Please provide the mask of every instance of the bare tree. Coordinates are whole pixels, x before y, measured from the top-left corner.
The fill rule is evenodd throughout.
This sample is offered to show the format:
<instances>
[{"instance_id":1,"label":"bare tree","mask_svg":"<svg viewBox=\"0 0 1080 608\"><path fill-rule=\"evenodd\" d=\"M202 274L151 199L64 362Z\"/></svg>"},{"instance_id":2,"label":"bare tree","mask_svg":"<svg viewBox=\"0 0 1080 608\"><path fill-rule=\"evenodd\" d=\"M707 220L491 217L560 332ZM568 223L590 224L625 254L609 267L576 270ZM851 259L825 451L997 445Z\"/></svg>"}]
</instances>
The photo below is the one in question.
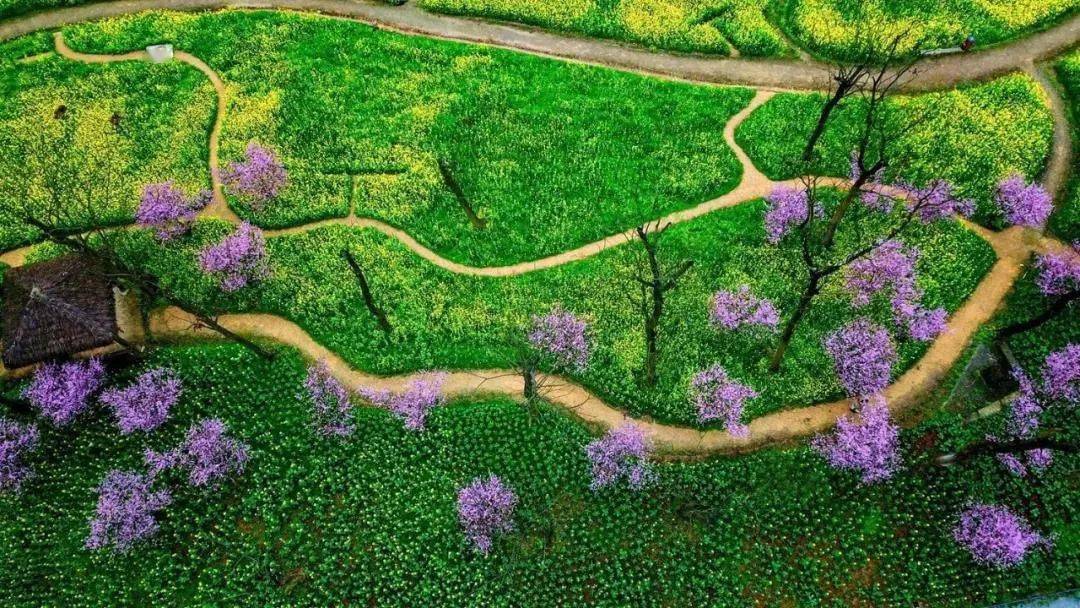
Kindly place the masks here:
<instances>
[{"instance_id":1,"label":"bare tree","mask_svg":"<svg viewBox=\"0 0 1080 608\"><path fill-rule=\"evenodd\" d=\"M646 385L655 387L657 380L657 367L659 356L660 325L663 314L667 293L676 287L679 281L693 266L693 260L685 260L676 264L671 268L665 269L659 258L659 243L663 235L672 224L668 223L661 226L659 219L651 228L646 224L636 227L635 233L644 250L646 263L644 270L633 277L638 289L638 294L627 295L642 315L646 348L646 354L644 364L644 376Z\"/></svg>"},{"instance_id":2,"label":"bare tree","mask_svg":"<svg viewBox=\"0 0 1080 608\"><path fill-rule=\"evenodd\" d=\"M384 333L389 334L392 332L392 328L383 309L376 304L368 282L362 268L348 249L343 249L342 254L357 279L365 305L368 310L376 320L379 327Z\"/></svg>"}]
</instances>

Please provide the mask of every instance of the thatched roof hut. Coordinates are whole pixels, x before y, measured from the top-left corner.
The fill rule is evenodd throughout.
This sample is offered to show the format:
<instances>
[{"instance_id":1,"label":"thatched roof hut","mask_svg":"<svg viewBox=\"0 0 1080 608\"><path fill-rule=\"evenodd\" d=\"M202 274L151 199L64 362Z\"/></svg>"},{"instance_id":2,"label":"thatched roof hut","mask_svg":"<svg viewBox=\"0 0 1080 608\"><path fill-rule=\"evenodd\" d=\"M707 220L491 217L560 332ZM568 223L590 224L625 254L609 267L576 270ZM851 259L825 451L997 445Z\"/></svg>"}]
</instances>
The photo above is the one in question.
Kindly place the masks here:
<instances>
[{"instance_id":1,"label":"thatched roof hut","mask_svg":"<svg viewBox=\"0 0 1080 608\"><path fill-rule=\"evenodd\" d=\"M69 255L44 262L7 270L4 275L2 294L3 333L2 338L2 360L5 367L12 369L50 359L112 344L118 332L115 301L111 287L99 264L85 256Z\"/></svg>"}]
</instances>

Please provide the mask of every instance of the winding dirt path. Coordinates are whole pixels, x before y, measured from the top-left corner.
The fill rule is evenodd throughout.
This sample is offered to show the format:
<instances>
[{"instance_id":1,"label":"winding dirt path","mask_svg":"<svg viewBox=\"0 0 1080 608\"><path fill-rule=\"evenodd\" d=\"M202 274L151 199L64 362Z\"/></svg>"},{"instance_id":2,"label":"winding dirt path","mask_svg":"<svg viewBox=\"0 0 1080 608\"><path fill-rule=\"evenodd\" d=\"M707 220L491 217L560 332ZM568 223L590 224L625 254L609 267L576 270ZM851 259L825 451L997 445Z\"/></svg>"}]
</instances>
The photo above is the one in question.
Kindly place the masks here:
<instances>
[{"instance_id":1,"label":"winding dirt path","mask_svg":"<svg viewBox=\"0 0 1080 608\"><path fill-rule=\"evenodd\" d=\"M0 22L0 40L71 24L151 10L197 11L222 8L281 9L316 12L343 17L399 32L512 49L539 55L700 82L734 84L764 88L825 89L829 84L828 64L806 59L792 60L704 57L659 52L615 42L569 36L517 26L429 13L410 3L400 6L352 0L119 0L51 10ZM1080 39L1080 16L1075 16L1049 29L1012 42L977 52L928 58L920 63L920 77L908 85L909 90L946 89L963 82L984 79L1023 68L1029 63L1048 59L1076 45Z\"/></svg>"},{"instance_id":2,"label":"winding dirt path","mask_svg":"<svg viewBox=\"0 0 1080 608\"><path fill-rule=\"evenodd\" d=\"M630 419L644 428L664 453L674 457L698 457L709 454L743 452L803 437L829 428L848 411L848 400L794 408L760 417L749 423L749 436L740 439L718 429L709 431L632 419L567 378L549 376L543 396L587 422L610 429ZM981 326L989 321L1010 290L1032 252L1057 248L1063 245L1029 230L1013 228L997 233L965 221L966 226L990 243L999 259L965 303L950 317L946 333L931 345L921 360L893 383L885 392L891 410L899 413L915 405L947 375ZM315 341L306 331L285 318L266 314L231 314L220 317L218 322L239 333L272 340L297 348L309 359L326 359L334 375L353 388L364 386L400 391L418 374L382 378L354 370L339 356ZM403 231L381 222L352 216L267 233L272 235L293 234L333 223L375 229L403 243L416 254L451 272L494 277L512 276L580 260L625 242L634 235L631 230L548 258L504 267L476 268L449 261L419 243ZM713 211L766 195L777 184L760 173L734 139L735 128L775 93L760 90L745 109L734 115L724 129L724 137L744 168L741 183L729 194L661 218L655 225L688 221ZM218 141L227 106L227 89L218 75L200 59L178 50L174 57L206 74L217 92L218 106L210 136L208 164L214 187L214 202L203 214L236 222L240 220L226 203L217 174ZM1031 64L1027 67L1046 89L1055 117L1055 144L1043 181L1054 192L1064 183L1070 165L1071 151L1063 102L1044 73ZM517 397L522 394L522 381L513 371L497 369L453 372L444 388L449 395L495 393ZM155 311L150 328L160 337L185 339L215 336L178 308ZM55 34L56 51L68 59L96 63L150 59L144 51L112 55L81 54L67 47L60 32ZM0 260L12 266L24 263L29 247L0 254Z\"/></svg>"}]
</instances>

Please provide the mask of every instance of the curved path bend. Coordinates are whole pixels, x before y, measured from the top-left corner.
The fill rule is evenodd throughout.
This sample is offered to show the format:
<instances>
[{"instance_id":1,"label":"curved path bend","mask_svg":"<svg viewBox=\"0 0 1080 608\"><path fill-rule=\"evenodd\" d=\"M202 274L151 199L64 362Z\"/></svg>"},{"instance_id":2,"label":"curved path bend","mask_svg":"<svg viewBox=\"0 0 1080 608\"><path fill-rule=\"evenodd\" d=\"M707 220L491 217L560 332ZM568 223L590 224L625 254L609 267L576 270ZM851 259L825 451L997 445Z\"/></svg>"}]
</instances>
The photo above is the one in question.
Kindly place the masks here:
<instances>
[{"instance_id":1,"label":"curved path bend","mask_svg":"<svg viewBox=\"0 0 1080 608\"><path fill-rule=\"evenodd\" d=\"M644 428L663 452L674 457L698 457L709 454L743 452L825 431L848 411L848 400L784 410L752 420L746 438L736 438L723 431L697 429L632 419L567 378L550 376L543 396L587 422L610 428L630 419ZM891 409L898 413L913 407L947 375L979 329L996 311L1017 279L1031 253L1061 247L1060 243L1017 227L997 233L965 221L965 225L990 243L999 259L966 302L950 317L946 333L931 345L921 360L888 387L885 394ZM353 388L364 386L400 391L418 374L382 378L352 369L343 359L315 341L306 331L285 318L266 314L230 314L218 319L223 325L239 333L272 340L294 347L311 359L326 359L334 375ZM446 260L402 231L377 221L352 216L269 233L286 234L335 223L374 228L397 239L422 257L450 271L486 276L512 276L581 259L626 242L631 233L616 235L549 258L506 267L482 268L468 267ZM660 219L656 225L686 221L724 207L762 196L777 185L759 172L734 140L734 130L743 119L772 96L771 92L760 90L747 107L732 117L724 131L725 138L743 165L744 175L738 187L726 195ZM184 52L176 52L176 58L202 71L212 81L218 96L218 107L210 139L208 163L214 184L215 201L204 213L235 222L239 220L226 204L217 175L217 143L227 104L227 90L218 75L202 61ZM516 397L522 395L522 380L511 370L454 371L444 387L449 395L497 393ZM158 336L177 339L217 335L198 326L190 316L176 308L155 311L150 328ZM57 52L71 59L96 63L150 59L143 51L114 55L87 55L69 49L58 32L55 36ZM1069 163L1067 152L1056 146L1043 181L1052 191L1063 182ZM4 253L0 259L11 265L23 264L28 247ZM1047 90L1053 106L1054 88L1032 63L1029 67ZM1063 116L1063 108L1058 107L1055 123Z\"/></svg>"},{"instance_id":2,"label":"curved path bend","mask_svg":"<svg viewBox=\"0 0 1080 608\"><path fill-rule=\"evenodd\" d=\"M411 4L400 6L351 0L119 0L50 10L0 22L0 40L71 24L151 10L199 11L223 8L282 9L316 12L363 22L394 31L511 49L545 56L693 81L771 88L826 89L830 83L829 64L806 59L788 60L710 57L665 53L615 42L564 35L517 26L429 13ZM910 90L949 88L963 82L990 78L1057 55L1080 42L1080 18L1079 14L1051 28L1009 43L976 52L928 58L919 63L919 78L905 86Z\"/></svg>"}]
</instances>

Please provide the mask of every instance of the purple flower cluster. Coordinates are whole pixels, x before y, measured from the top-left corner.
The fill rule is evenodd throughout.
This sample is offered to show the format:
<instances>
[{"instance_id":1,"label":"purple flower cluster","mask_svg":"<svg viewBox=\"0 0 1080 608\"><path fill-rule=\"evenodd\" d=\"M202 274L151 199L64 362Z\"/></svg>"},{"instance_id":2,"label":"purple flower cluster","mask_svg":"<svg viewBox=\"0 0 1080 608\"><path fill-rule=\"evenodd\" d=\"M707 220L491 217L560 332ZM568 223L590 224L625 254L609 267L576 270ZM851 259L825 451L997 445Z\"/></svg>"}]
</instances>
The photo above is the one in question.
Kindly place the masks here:
<instances>
[{"instance_id":1,"label":"purple flower cluster","mask_svg":"<svg viewBox=\"0 0 1080 608\"><path fill-rule=\"evenodd\" d=\"M444 372L437 372L424 375L411 381L404 392L395 395L389 391L360 388L359 394L376 406L385 408L403 420L406 428L410 430L424 430L428 413L434 408L440 406L446 401L441 389L447 376Z\"/></svg>"},{"instance_id":2,"label":"purple flower cluster","mask_svg":"<svg viewBox=\"0 0 1080 608\"><path fill-rule=\"evenodd\" d=\"M1011 373L1019 385L1019 394L1012 402L1006 424L1006 430L1011 437L1020 438L1029 438L1034 435L1040 424L1039 418L1043 411L1043 406L1036 387L1034 383L1024 371L1018 368L1014 368Z\"/></svg>"},{"instance_id":3,"label":"purple flower cluster","mask_svg":"<svg viewBox=\"0 0 1080 608\"><path fill-rule=\"evenodd\" d=\"M1033 530L1028 523L1004 506L984 504L974 504L969 506L960 514L958 523L952 532L956 541L967 549L975 560L981 563L999 568L1006 568L1020 564L1031 549L1040 546L1050 547L1049 541Z\"/></svg>"},{"instance_id":4,"label":"purple flower cluster","mask_svg":"<svg viewBox=\"0 0 1080 608\"><path fill-rule=\"evenodd\" d=\"M734 330L745 325L754 325L775 328L779 322L779 314L774 304L769 300L757 297L751 293L748 285L742 285L735 291L719 291L714 294L710 311L710 320L712 324L726 330Z\"/></svg>"},{"instance_id":5,"label":"purple flower cluster","mask_svg":"<svg viewBox=\"0 0 1080 608\"><path fill-rule=\"evenodd\" d=\"M123 434L129 434L135 431L151 431L159 426L167 419L170 410L178 401L182 391L182 383L178 375L172 370L164 368L157 368L141 374L132 385L122 389L111 389L102 393L100 401L113 409L120 429Z\"/></svg>"},{"instance_id":6,"label":"purple flower cluster","mask_svg":"<svg viewBox=\"0 0 1080 608\"><path fill-rule=\"evenodd\" d=\"M886 290L892 290L891 303L896 324L904 328L913 339L927 341L934 339L946 329L947 312L943 309L928 310L921 306L922 292L916 285L915 267L918 257L918 250L913 247L908 247L898 240L890 240L881 244L867 255L852 262L845 270L845 287L853 295L853 302L856 307L866 306L876 294Z\"/></svg>"},{"instance_id":7,"label":"purple flower cluster","mask_svg":"<svg viewBox=\"0 0 1080 608\"><path fill-rule=\"evenodd\" d=\"M244 161L231 163L220 174L223 184L234 194L246 198L256 211L260 211L266 203L277 196L286 183L286 172L284 167L272 151L255 142L249 142L246 148Z\"/></svg>"},{"instance_id":8,"label":"purple flower cluster","mask_svg":"<svg viewBox=\"0 0 1080 608\"><path fill-rule=\"evenodd\" d=\"M697 410L698 421L702 423L719 419L723 421L726 431L736 437L746 437L749 433L748 427L742 423L741 419L746 402L758 396L757 391L730 378L726 370L718 364L696 374L691 381L690 390L691 398Z\"/></svg>"},{"instance_id":9,"label":"purple flower cluster","mask_svg":"<svg viewBox=\"0 0 1080 608\"><path fill-rule=\"evenodd\" d=\"M138 226L153 229L158 240L164 242L187 233L191 228L199 211L209 204L213 194L207 190L202 191L193 198L188 199L180 189L171 181L145 185L135 217Z\"/></svg>"},{"instance_id":10,"label":"purple flower cluster","mask_svg":"<svg viewBox=\"0 0 1080 608\"><path fill-rule=\"evenodd\" d=\"M630 488L636 490L643 488L652 476L648 463L652 447L643 429L631 423L624 424L607 432L602 438L590 442L584 449L591 464L592 480L590 486L594 491L614 484L624 478Z\"/></svg>"},{"instance_id":11,"label":"purple flower cluster","mask_svg":"<svg viewBox=\"0 0 1080 608\"><path fill-rule=\"evenodd\" d=\"M34 472L24 463L24 455L36 449L39 439L39 433L37 427L31 424L21 424L15 421L0 417L0 492L18 492L24 482L32 476Z\"/></svg>"},{"instance_id":12,"label":"purple flower cluster","mask_svg":"<svg viewBox=\"0 0 1080 608\"><path fill-rule=\"evenodd\" d=\"M1036 183L1028 184L1022 176L1017 173L998 183L995 199L1008 223L1012 225L1019 225L1042 230L1053 209L1053 203L1052 196L1040 185Z\"/></svg>"},{"instance_id":13,"label":"purple flower cluster","mask_svg":"<svg viewBox=\"0 0 1080 608\"><path fill-rule=\"evenodd\" d=\"M1040 273L1035 283L1045 295L1052 296L1064 295L1080 289L1080 241L1070 247L1059 251L1039 256L1036 262L1036 267Z\"/></svg>"},{"instance_id":14,"label":"purple flower cluster","mask_svg":"<svg viewBox=\"0 0 1080 608\"><path fill-rule=\"evenodd\" d=\"M1043 389L1049 398L1075 404L1080 403L1080 344L1070 343L1062 349L1051 353L1046 357L1043 373Z\"/></svg>"},{"instance_id":15,"label":"purple flower cluster","mask_svg":"<svg viewBox=\"0 0 1080 608\"><path fill-rule=\"evenodd\" d=\"M892 423L888 408L882 400L864 405L858 414L839 419L832 435L818 435L811 441L812 448L823 456L829 464L835 468L860 472L863 483L872 483L889 478L899 467L899 428Z\"/></svg>"},{"instance_id":16,"label":"purple flower cluster","mask_svg":"<svg viewBox=\"0 0 1080 608\"><path fill-rule=\"evenodd\" d=\"M176 448L168 452L160 453L150 450L146 452L145 459L152 477L167 469L177 468L187 472L190 485L197 487L215 485L228 475L241 473L249 457L248 446L227 435L227 426L220 419L205 419L191 426L187 432L184 441Z\"/></svg>"},{"instance_id":17,"label":"purple flower cluster","mask_svg":"<svg viewBox=\"0 0 1080 608\"><path fill-rule=\"evenodd\" d=\"M586 367L589 354L589 346L587 338L587 324L573 314L563 310L556 306L549 314L532 317L532 329L527 333L527 340L532 348L551 358L556 366L579 371Z\"/></svg>"},{"instance_id":18,"label":"purple flower cluster","mask_svg":"<svg viewBox=\"0 0 1080 608\"><path fill-rule=\"evenodd\" d=\"M36 370L29 386L24 390L23 395L37 409L56 426L63 426L68 424L89 406L93 395L103 384L105 377L104 367L100 360L95 358L84 361L76 361L61 363L46 363Z\"/></svg>"},{"instance_id":19,"label":"purple flower cluster","mask_svg":"<svg viewBox=\"0 0 1080 608\"><path fill-rule=\"evenodd\" d=\"M899 185L901 189L905 191L906 204L908 211L913 212L920 221L927 224L940 220L947 219L957 215L968 217L976 210L974 200L958 198L955 194L952 184L947 181L938 179L931 182L926 186L921 188L909 185Z\"/></svg>"},{"instance_id":20,"label":"purple flower cluster","mask_svg":"<svg viewBox=\"0 0 1080 608\"><path fill-rule=\"evenodd\" d=\"M1040 473L1051 465L1053 460L1053 455L1052 450L1046 449L1027 450L1023 454L1023 460L1015 455L1010 453L1002 453L997 455L997 459L1009 472L1018 477L1025 477L1031 472Z\"/></svg>"},{"instance_id":21,"label":"purple flower cluster","mask_svg":"<svg viewBox=\"0 0 1080 608\"><path fill-rule=\"evenodd\" d=\"M199 260L201 269L208 274L216 274L220 276L220 288L226 292L234 292L251 283L264 279L269 273L265 241L262 231L245 221L230 235L217 244L209 246L201 251Z\"/></svg>"},{"instance_id":22,"label":"purple flower cluster","mask_svg":"<svg viewBox=\"0 0 1080 608\"><path fill-rule=\"evenodd\" d=\"M491 550L495 534L511 532L514 528L513 513L518 501L516 494L497 476L493 474L486 479L476 478L469 484L459 489L457 501L459 520L466 537L480 553L487 554Z\"/></svg>"},{"instance_id":23,"label":"purple flower cluster","mask_svg":"<svg viewBox=\"0 0 1080 608\"><path fill-rule=\"evenodd\" d=\"M767 206L764 221L767 241L771 244L778 244L792 229L805 223L808 219L808 194L806 190L798 189L782 186L777 186L765 199ZM813 211L815 217L821 217L824 211L819 205L815 205Z\"/></svg>"},{"instance_id":24,"label":"purple flower cluster","mask_svg":"<svg viewBox=\"0 0 1080 608\"><path fill-rule=\"evenodd\" d=\"M896 352L888 331L866 319L858 319L839 330L825 337L824 344L826 350L833 360L835 369L842 385L849 396L862 400L879 395L889 383L892 368L896 360Z\"/></svg>"},{"instance_id":25,"label":"purple flower cluster","mask_svg":"<svg viewBox=\"0 0 1080 608\"><path fill-rule=\"evenodd\" d=\"M325 361L320 362L308 368L308 374L304 384L306 395L313 405L313 417L316 430L320 435L342 437L351 435L354 431L352 405L349 392L331 373Z\"/></svg>"},{"instance_id":26,"label":"purple flower cluster","mask_svg":"<svg viewBox=\"0 0 1080 608\"><path fill-rule=\"evenodd\" d=\"M99 496L95 516L90 521L90 533L84 545L91 550L109 547L118 552L127 551L138 542L155 534L159 527L155 514L172 502L169 491L152 489L154 478L131 472L113 470L108 473L99 488Z\"/></svg>"}]
</instances>

